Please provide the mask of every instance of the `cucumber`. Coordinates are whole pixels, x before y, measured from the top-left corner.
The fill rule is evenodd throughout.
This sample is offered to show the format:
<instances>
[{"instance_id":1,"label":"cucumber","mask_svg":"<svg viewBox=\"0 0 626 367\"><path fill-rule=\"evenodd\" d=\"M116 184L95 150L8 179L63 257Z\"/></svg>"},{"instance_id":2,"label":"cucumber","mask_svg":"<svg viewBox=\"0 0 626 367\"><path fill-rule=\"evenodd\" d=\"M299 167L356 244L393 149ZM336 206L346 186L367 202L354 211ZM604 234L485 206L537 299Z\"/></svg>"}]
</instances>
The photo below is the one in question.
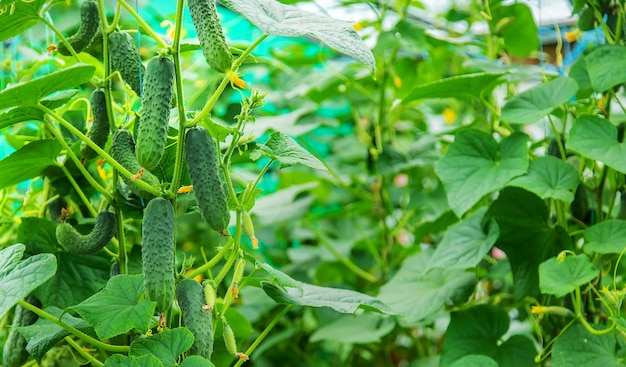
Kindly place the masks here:
<instances>
[{"instance_id":1,"label":"cucumber","mask_svg":"<svg viewBox=\"0 0 626 367\"><path fill-rule=\"evenodd\" d=\"M173 205L166 198L158 197L149 201L144 213L142 228L142 258L145 292L146 298L157 303L156 310L165 314L170 308L174 297L175 275L175 217Z\"/></svg>"},{"instance_id":2,"label":"cucumber","mask_svg":"<svg viewBox=\"0 0 626 367\"><path fill-rule=\"evenodd\" d=\"M108 42L109 46L110 64L112 71L118 71L125 83L129 85L134 92L139 96L141 95L141 82L142 78L145 73L145 68L140 60L138 51L131 35L124 31L115 31L109 35Z\"/></svg>"},{"instance_id":3,"label":"cucumber","mask_svg":"<svg viewBox=\"0 0 626 367\"><path fill-rule=\"evenodd\" d=\"M90 254L98 251L108 244L115 234L117 229L117 220L115 214L106 210L98 213L95 225L91 232L85 235L80 234L77 230L68 223L60 223L56 228L56 237L57 241L65 251L75 254Z\"/></svg>"},{"instance_id":4,"label":"cucumber","mask_svg":"<svg viewBox=\"0 0 626 367\"><path fill-rule=\"evenodd\" d=\"M29 326L33 324L37 321L38 317L36 314L26 309L19 305L17 305L15 309L12 325L5 343L3 351L3 367L18 367L23 365L28 359L29 355L26 350L27 343L24 337L17 331L17 327ZM31 295L25 297L25 301L37 307L42 306L38 299Z\"/></svg>"},{"instance_id":5,"label":"cucumber","mask_svg":"<svg viewBox=\"0 0 626 367\"><path fill-rule=\"evenodd\" d=\"M91 100L91 104L93 120L91 129L87 132L86 136L94 142L99 148L104 148L109 135L110 128L107 110L104 89L97 89L92 93ZM81 154L85 159L91 159L98 156L97 152L90 147L83 141L80 148Z\"/></svg>"},{"instance_id":6,"label":"cucumber","mask_svg":"<svg viewBox=\"0 0 626 367\"><path fill-rule=\"evenodd\" d=\"M143 85L142 107L137 136L136 156L138 161L141 166L149 170L157 166L163 155L166 143L172 99L174 82L174 64L170 59L165 57L155 56L149 61L146 72Z\"/></svg>"},{"instance_id":7,"label":"cucumber","mask_svg":"<svg viewBox=\"0 0 626 367\"><path fill-rule=\"evenodd\" d=\"M176 297L181 310L182 315L183 325L191 331L194 336L194 341L187 353L189 355L198 355L210 360L212 352L214 340L212 322L212 312L204 310L205 298L203 287L195 280L186 278L180 281L176 287Z\"/></svg>"},{"instance_id":8,"label":"cucumber","mask_svg":"<svg viewBox=\"0 0 626 367\"><path fill-rule=\"evenodd\" d=\"M85 49L92 41L95 36L100 24L100 20L97 2L89 0L83 3L80 8L81 18L79 28L75 34L67 38L67 42L72 46L76 53L78 53ZM62 55L67 56L71 55L70 51L62 41L57 46L57 51Z\"/></svg>"},{"instance_id":9,"label":"cucumber","mask_svg":"<svg viewBox=\"0 0 626 367\"><path fill-rule=\"evenodd\" d=\"M119 129L113 137L109 152L112 157L125 168L134 174L138 174L142 170L141 180L156 188L158 188L160 184L159 179L146 169L142 169L135 156L135 144L132 136L129 130ZM150 199L154 197L154 195L143 189L134 181L124 176L122 176L123 181L127 184L132 192L143 199Z\"/></svg>"},{"instance_id":10,"label":"cucumber","mask_svg":"<svg viewBox=\"0 0 626 367\"><path fill-rule=\"evenodd\" d=\"M215 0L188 0L188 5L191 16L203 54L209 66L218 72L225 73L232 68L233 58L224 36L223 30L221 26L219 16L217 12Z\"/></svg>"},{"instance_id":11,"label":"cucumber","mask_svg":"<svg viewBox=\"0 0 626 367\"><path fill-rule=\"evenodd\" d=\"M227 198L219 171L217 151L213 139L207 130L201 127L197 126L190 129L186 132L185 147L185 152L187 167L193 187L193 191L197 199L201 215L211 228L223 234L230 222L230 213L228 207Z\"/></svg>"},{"instance_id":12,"label":"cucumber","mask_svg":"<svg viewBox=\"0 0 626 367\"><path fill-rule=\"evenodd\" d=\"M223 337L226 348L229 353L234 356L238 356L238 352L236 340L234 332L228 323L225 317L221 315L221 319L223 327Z\"/></svg>"}]
</instances>

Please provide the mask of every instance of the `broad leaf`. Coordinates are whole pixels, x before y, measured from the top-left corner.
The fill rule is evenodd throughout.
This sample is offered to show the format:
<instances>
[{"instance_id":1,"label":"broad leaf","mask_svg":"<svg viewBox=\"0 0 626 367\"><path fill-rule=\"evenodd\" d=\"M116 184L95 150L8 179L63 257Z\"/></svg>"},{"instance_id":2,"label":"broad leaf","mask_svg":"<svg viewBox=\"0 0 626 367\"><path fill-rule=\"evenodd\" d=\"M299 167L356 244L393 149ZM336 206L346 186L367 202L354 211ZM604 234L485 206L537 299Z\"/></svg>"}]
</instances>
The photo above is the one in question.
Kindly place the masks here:
<instances>
[{"instance_id":1,"label":"broad leaf","mask_svg":"<svg viewBox=\"0 0 626 367\"><path fill-rule=\"evenodd\" d=\"M552 110L568 101L575 95L578 90L578 85L574 79L567 77L560 77L546 83L538 85L519 94L508 100L502 109L501 119L511 123L522 124L531 124L538 121L552 112Z\"/></svg>"},{"instance_id":2,"label":"broad leaf","mask_svg":"<svg viewBox=\"0 0 626 367\"><path fill-rule=\"evenodd\" d=\"M137 339L131 343L130 350L130 355L135 356L154 355L162 362L164 366L174 366L177 358L184 352L190 348L194 340L193 334L186 328L179 327L154 334L149 337Z\"/></svg>"},{"instance_id":3,"label":"broad leaf","mask_svg":"<svg viewBox=\"0 0 626 367\"><path fill-rule=\"evenodd\" d=\"M60 143L53 139L46 139L32 142L24 146L7 157L0 161L0 172L3 172L0 176L0 189L16 184L40 175L45 168L57 164L56 159L62 147Z\"/></svg>"},{"instance_id":4,"label":"broad leaf","mask_svg":"<svg viewBox=\"0 0 626 367\"><path fill-rule=\"evenodd\" d=\"M327 341L335 343L357 344L380 343L382 337L386 335L394 329L395 323L391 317L386 317L371 313L365 313L357 316L347 315L339 318L329 324L323 326L315 331L311 336L309 342Z\"/></svg>"},{"instance_id":5,"label":"broad leaf","mask_svg":"<svg viewBox=\"0 0 626 367\"><path fill-rule=\"evenodd\" d=\"M561 297L573 291L577 288L588 283L594 279L599 275L599 271L585 254L573 256L569 255L561 260L559 256L551 258L539 265L539 273L540 289L542 293L554 295L557 297Z\"/></svg>"},{"instance_id":6,"label":"broad leaf","mask_svg":"<svg viewBox=\"0 0 626 367\"><path fill-rule=\"evenodd\" d=\"M595 49L588 54L584 56L584 60L587 67L587 71L592 85L595 91L599 93L603 92L615 86L626 82L626 48L622 45L604 45Z\"/></svg>"},{"instance_id":7,"label":"broad leaf","mask_svg":"<svg viewBox=\"0 0 626 367\"><path fill-rule=\"evenodd\" d=\"M288 37L299 37L308 36L319 40L328 46L361 62L371 69L375 69L375 61L370 49L354 29L352 24L344 21L338 20L319 14L310 13L293 6L282 4L274 0L258 0L254 1L240 0L225 0L221 3L246 18L263 32L270 35Z\"/></svg>"},{"instance_id":8,"label":"broad leaf","mask_svg":"<svg viewBox=\"0 0 626 367\"><path fill-rule=\"evenodd\" d=\"M108 358L105 362L103 367L163 367L162 363L159 359L152 355L144 355L140 357L134 356L127 356L119 354L114 354Z\"/></svg>"},{"instance_id":9,"label":"broad leaf","mask_svg":"<svg viewBox=\"0 0 626 367\"><path fill-rule=\"evenodd\" d=\"M28 253L39 253L46 252L51 253L57 251L57 242L55 233L56 227L54 223L47 219L35 217L23 217L17 231L17 241L27 246Z\"/></svg>"},{"instance_id":10,"label":"broad leaf","mask_svg":"<svg viewBox=\"0 0 626 367\"><path fill-rule=\"evenodd\" d=\"M311 182L293 186L275 192L271 194L262 196L256 199L252 213L263 213L255 217L260 225L266 226L275 224L283 221L302 216L309 211L313 200L313 196L304 194L312 190L318 186L318 182Z\"/></svg>"},{"instance_id":11,"label":"broad leaf","mask_svg":"<svg viewBox=\"0 0 626 367\"><path fill-rule=\"evenodd\" d=\"M41 109L31 106L17 106L19 107L12 108L4 112L0 113L0 130L6 127L20 122L36 120L37 121L42 121L44 117L44 113ZM41 100L41 103L48 108L53 109L60 107L69 101L78 91L74 89L57 93Z\"/></svg>"},{"instance_id":12,"label":"broad leaf","mask_svg":"<svg viewBox=\"0 0 626 367\"><path fill-rule=\"evenodd\" d=\"M445 236L441 242L437 247L428 266L429 270L438 267L452 269L464 269L475 267L484 257L490 250L497 240L499 235L499 229L495 222L490 222L486 229L487 233L483 230L483 218L488 208L483 207L462 221L449 227Z\"/></svg>"},{"instance_id":13,"label":"broad leaf","mask_svg":"<svg viewBox=\"0 0 626 367\"><path fill-rule=\"evenodd\" d=\"M548 222L549 212L543 200L534 194L522 189L513 187L508 187L501 191L500 195L487 212L486 217L495 219L500 229L500 237L495 245L505 252L510 262L513 274L515 298L519 300L527 296L539 296L539 282L538 269L540 264L547 259L555 256L563 250L573 248L570 237L564 229L558 226L553 228Z\"/></svg>"},{"instance_id":14,"label":"broad leaf","mask_svg":"<svg viewBox=\"0 0 626 367\"><path fill-rule=\"evenodd\" d=\"M438 268L428 271L430 262L434 260L432 250L425 250L404 260L401 267L391 280L382 286L378 298L405 317L399 321L413 325L434 314L442 309L446 303L472 285L476 281L473 273L458 269Z\"/></svg>"},{"instance_id":15,"label":"broad leaf","mask_svg":"<svg viewBox=\"0 0 626 367\"><path fill-rule=\"evenodd\" d=\"M178 365L181 367L215 367L215 365L210 361L200 356L194 355L190 355L192 356L188 356Z\"/></svg>"},{"instance_id":16,"label":"broad leaf","mask_svg":"<svg viewBox=\"0 0 626 367\"><path fill-rule=\"evenodd\" d=\"M499 144L488 134L478 130L473 129L460 132L444 156L434 168L444 185L450 206L459 217L469 210L484 196L502 188L513 178L527 172L528 166L528 136L516 133L506 138Z\"/></svg>"},{"instance_id":17,"label":"broad leaf","mask_svg":"<svg viewBox=\"0 0 626 367\"><path fill-rule=\"evenodd\" d=\"M535 367L534 358L536 351L533 343L529 338L517 335L510 338L505 342L501 343L502 338L509 328L509 317L505 309L492 305L479 305L472 308L452 313L450 322L444 338L440 363L441 367L451 366L456 361L465 356L475 354L485 355L494 359L500 367Z\"/></svg>"},{"instance_id":18,"label":"broad leaf","mask_svg":"<svg viewBox=\"0 0 626 367\"><path fill-rule=\"evenodd\" d=\"M498 363L493 359L487 356L483 355L474 354L470 354L462 357L458 360L450 365L450 367L499 367Z\"/></svg>"},{"instance_id":19,"label":"broad leaf","mask_svg":"<svg viewBox=\"0 0 626 367\"><path fill-rule=\"evenodd\" d=\"M0 4L0 10L3 10L0 14L0 42L4 41L12 37L21 33L37 24L39 20L39 12L43 6L48 0L36 0L32 1L17 1L5 2Z\"/></svg>"},{"instance_id":20,"label":"broad leaf","mask_svg":"<svg viewBox=\"0 0 626 367\"><path fill-rule=\"evenodd\" d=\"M577 118L570 132L570 138L568 142L568 148L586 157L604 162L607 165L622 173L626 173L626 143L618 143L617 134L617 127L608 120L594 116L588 115L583 115Z\"/></svg>"},{"instance_id":21,"label":"broad leaf","mask_svg":"<svg viewBox=\"0 0 626 367\"><path fill-rule=\"evenodd\" d=\"M584 57L578 59L570 68L568 76L576 81L579 87L579 90L577 94L578 99L588 98L593 92L593 87L589 75Z\"/></svg>"},{"instance_id":22,"label":"broad leaf","mask_svg":"<svg viewBox=\"0 0 626 367\"><path fill-rule=\"evenodd\" d=\"M584 235L585 242L583 248L585 252L589 254L593 253L608 254L610 253L619 254L623 251L626 245L626 221L622 220L607 220L589 227L585 232Z\"/></svg>"},{"instance_id":23,"label":"broad leaf","mask_svg":"<svg viewBox=\"0 0 626 367\"><path fill-rule=\"evenodd\" d=\"M44 318L39 318L33 325L20 327L17 330L24 336L28 343L26 349L36 360L40 361L46 353L60 341L67 336L72 334L60 326ZM56 307L48 307L43 310L60 319L65 323L81 331L85 331L90 328L90 325L81 319L74 317L68 313L63 314L63 310Z\"/></svg>"},{"instance_id":24,"label":"broad leaf","mask_svg":"<svg viewBox=\"0 0 626 367\"><path fill-rule=\"evenodd\" d=\"M54 275L57 269L57 265L55 257L51 254L37 254L19 262L25 248L23 244L15 244L0 251L0 259L4 258L6 253L8 261L3 259L0 270L0 320L17 303Z\"/></svg>"},{"instance_id":25,"label":"broad leaf","mask_svg":"<svg viewBox=\"0 0 626 367\"><path fill-rule=\"evenodd\" d=\"M144 299L140 300L144 288L143 275L118 275L111 278L104 289L77 305L70 308L79 314L82 318L93 326L99 338L104 339L119 335L134 329L140 332L145 332L148 328L156 307L156 303Z\"/></svg>"},{"instance_id":26,"label":"broad leaf","mask_svg":"<svg viewBox=\"0 0 626 367\"><path fill-rule=\"evenodd\" d=\"M562 201L566 203L571 203L574 199L574 195L571 191L579 184L579 175L575 168L566 162L553 156L542 156L531 161L527 175L517 177L510 182L509 185L523 188L537 195L543 199L551 198Z\"/></svg>"},{"instance_id":27,"label":"broad leaf","mask_svg":"<svg viewBox=\"0 0 626 367\"><path fill-rule=\"evenodd\" d=\"M565 331L555 342L552 351L552 363L553 367L595 367L599 366L606 367L625 367L626 363L619 355L616 350L617 341L614 333L609 333L601 335L595 335L591 333L581 324L575 324Z\"/></svg>"},{"instance_id":28,"label":"broad leaf","mask_svg":"<svg viewBox=\"0 0 626 367\"><path fill-rule=\"evenodd\" d=\"M455 76L416 86L402 101L405 103L420 99L437 98L478 98L486 91L491 89L497 85L498 81L504 74L502 73L477 73Z\"/></svg>"},{"instance_id":29,"label":"broad leaf","mask_svg":"<svg viewBox=\"0 0 626 367\"><path fill-rule=\"evenodd\" d=\"M275 283L280 286L284 287L288 287L295 288L301 291L303 291L298 281L290 277L286 274L276 269L265 263L257 263L257 267L258 266L262 268L271 275Z\"/></svg>"},{"instance_id":30,"label":"broad leaf","mask_svg":"<svg viewBox=\"0 0 626 367\"><path fill-rule=\"evenodd\" d=\"M261 149L254 152L251 156L252 159L257 159L264 155L265 155L281 163L281 167L287 167L299 164L312 168L326 171L327 170L323 163L300 145L295 140L289 136L280 132L273 132L265 145L260 145Z\"/></svg>"},{"instance_id":31,"label":"broad leaf","mask_svg":"<svg viewBox=\"0 0 626 367\"><path fill-rule=\"evenodd\" d=\"M521 3L517 3L509 5L502 5L498 2L491 8L492 23L497 30L504 41L504 46L512 55L524 57L539 49L540 45L539 33L532 13L528 5Z\"/></svg>"}]
</instances>

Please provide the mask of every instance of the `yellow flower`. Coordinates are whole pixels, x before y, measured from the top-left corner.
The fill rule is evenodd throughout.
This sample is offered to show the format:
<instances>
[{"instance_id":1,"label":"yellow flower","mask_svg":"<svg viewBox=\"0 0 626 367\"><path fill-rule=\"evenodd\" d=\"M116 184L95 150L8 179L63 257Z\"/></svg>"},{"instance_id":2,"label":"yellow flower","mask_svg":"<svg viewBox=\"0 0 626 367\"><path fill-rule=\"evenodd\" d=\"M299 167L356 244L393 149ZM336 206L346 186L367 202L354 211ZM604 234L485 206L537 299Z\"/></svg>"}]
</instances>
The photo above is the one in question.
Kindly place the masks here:
<instances>
[{"instance_id":1,"label":"yellow flower","mask_svg":"<svg viewBox=\"0 0 626 367\"><path fill-rule=\"evenodd\" d=\"M193 190L193 186L191 185L187 185L189 186L183 186L178 189L177 193L180 194L191 192Z\"/></svg>"},{"instance_id":2,"label":"yellow flower","mask_svg":"<svg viewBox=\"0 0 626 367\"><path fill-rule=\"evenodd\" d=\"M567 42L571 43L576 41L579 37L581 33L581 31L577 29L576 30L568 32L565 32L564 36L567 41Z\"/></svg>"},{"instance_id":3,"label":"yellow flower","mask_svg":"<svg viewBox=\"0 0 626 367\"><path fill-rule=\"evenodd\" d=\"M534 314L541 314L546 313L549 311L548 307L544 306L532 306L531 309L531 313Z\"/></svg>"},{"instance_id":4,"label":"yellow flower","mask_svg":"<svg viewBox=\"0 0 626 367\"><path fill-rule=\"evenodd\" d=\"M456 112L452 109L448 107L444 109L442 113L444 120L446 124L451 124L455 122L457 118L457 116Z\"/></svg>"},{"instance_id":5,"label":"yellow flower","mask_svg":"<svg viewBox=\"0 0 626 367\"><path fill-rule=\"evenodd\" d=\"M362 22L357 22L352 25L354 30L356 31L360 31L362 28L363 27Z\"/></svg>"}]
</instances>

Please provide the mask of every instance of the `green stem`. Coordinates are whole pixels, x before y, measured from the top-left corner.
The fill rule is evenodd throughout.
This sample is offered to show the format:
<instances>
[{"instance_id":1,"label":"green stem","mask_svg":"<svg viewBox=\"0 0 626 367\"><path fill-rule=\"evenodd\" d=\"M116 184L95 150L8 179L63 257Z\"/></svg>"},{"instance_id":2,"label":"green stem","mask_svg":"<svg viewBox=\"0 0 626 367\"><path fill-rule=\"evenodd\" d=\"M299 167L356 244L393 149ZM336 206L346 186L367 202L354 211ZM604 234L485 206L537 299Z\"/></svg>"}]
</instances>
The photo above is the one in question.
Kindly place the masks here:
<instances>
[{"instance_id":1,"label":"green stem","mask_svg":"<svg viewBox=\"0 0 626 367\"><path fill-rule=\"evenodd\" d=\"M118 249L118 261L120 269L120 274L127 274L127 263L125 241L124 229L123 222L123 214L116 201L114 206L117 222L117 227Z\"/></svg>"},{"instance_id":2,"label":"green stem","mask_svg":"<svg viewBox=\"0 0 626 367\"><path fill-rule=\"evenodd\" d=\"M597 223L604 221L603 205L604 189L608 175L609 167L605 165L602 170L602 174L601 179L599 185L597 189L597 209L596 207L597 215Z\"/></svg>"},{"instance_id":3,"label":"green stem","mask_svg":"<svg viewBox=\"0 0 626 367\"><path fill-rule=\"evenodd\" d=\"M40 13L39 18L39 19L54 32L57 36L66 46L71 55L76 58L77 62L82 62L82 61L76 52L63 35L59 30L42 15Z\"/></svg>"},{"instance_id":4,"label":"green stem","mask_svg":"<svg viewBox=\"0 0 626 367\"><path fill-rule=\"evenodd\" d=\"M229 270L235 261L239 256L240 241L241 233L241 213L237 211L236 229L234 239L233 241L234 245L232 252L226 263L215 278L215 284L217 288Z\"/></svg>"},{"instance_id":5,"label":"green stem","mask_svg":"<svg viewBox=\"0 0 626 367\"><path fill-rule=\"evenodd\" d=\"M95 218L98 214L89 200L85 195L80 186L73 177L64 165L58 164L57 166L62 170L80 198L89 211L91 215Z\"/></svg>"},{"instance_id":6,"label":"green stem","mask_svg":"<svg viewBox=\"0 0 626 367\"><path fill-rule=\"evenodd\" d=\"M68 336L63 339L67 342L67 343L75 349L82 357L86 359L93 365L97 367L101 367L105 365L103 363L92 356L83 349L82 346L75 342L71 337Z\"/></svg>"},{"instance_id":7,"label":"green stem","mask_svg":"<svg viewBox=\"0 0 626 367\"><path fill-rule=\"evenodd\" d=\"M194 270L185 276L187 278L193 278L207 271L217 264L224 256L230 249L234 242L233 238L230 238L226 245L222 247L218 253L212 258L208 262Z\"/></svg>"},{"instance_id":8,"label":"green stem","mask_svg":"<svg viewBox=\"0 0 626 367\"><path fill-rule=\"evenodd\" d=\"M130 349L129 346L121 346L108 344L93 338L70 325L65 323L60 319L39 308L34 306L27 302L20 300L18 304L41 317L56 324L82 340L96 347L110 352L119 353L128 353Z\"/></svg>"},{"instance_id":9,"label":"green stem","mask_svg":"<svg viewBox=\"0 0 626 367\"><path fill-rule=\"evenodd\" d=\"M275 326L280 319L294 306L292 305L286 305L274 318L263 331L255 340L245 352L246 356L250 356ZM235 363L234 367L240 367L244 363L244 359L240 359Z\"/></svg>"},{"instance_id":10,"label":"green stem","mask_svg":"<svg viewBox=\"0 0 626 367\"><path fill-rule=\"evenodd\" d=\"M130 14L133 18L134 17L144 31L153 38L160 48L167 48L168 46L166 42L154 31L132 7L123 0L119 0L118 3L122 5Z\"/></svg>"}]
</instances>

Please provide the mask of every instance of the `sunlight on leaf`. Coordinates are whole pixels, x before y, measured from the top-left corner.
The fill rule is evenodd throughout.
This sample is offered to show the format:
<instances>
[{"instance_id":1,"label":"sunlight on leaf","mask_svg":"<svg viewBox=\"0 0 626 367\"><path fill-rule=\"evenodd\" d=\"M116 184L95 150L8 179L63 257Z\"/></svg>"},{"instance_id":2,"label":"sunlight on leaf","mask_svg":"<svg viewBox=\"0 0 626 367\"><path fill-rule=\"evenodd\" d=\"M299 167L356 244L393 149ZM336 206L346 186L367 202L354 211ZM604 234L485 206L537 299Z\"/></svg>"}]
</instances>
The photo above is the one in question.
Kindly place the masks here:
<instances>
[{"instance_id":1,"label":"sunlight on leaf","mask_svg":"<svg viewBox=\"0 0 626 367\"><path fill-rule=\"evenodd\" d=\"M534 193L543 199L551 198L562 201L566 203L571 203L574 199L574 195L572 191L579 183L579 176L577 171L571 165L564 161L551 156L542 156L531 161L527 175L517 177L510 182L509 185L523 188Z\"/></svg>"},{"instance_id":2,"label":"sunlight on leaf","mask_svg":"<svg viewBox=\"0 0 626 367\"><path fill-rule=\"evenodd\" d=\"M62 147L60 143L53 139L45 139L32 142L24 146L7 157L0 161L0 172L3 172L0 176L0 189L16 184L40 175L45 168L56 164L56 159Z\"/></svg>"},{"instance_id":3,"label":"sunlight on leaf","mask_svg":"<svg viewBox=\"0 0 626 367\"><path fill-rule=\"evenodd\" d=\"M174 363L181 354L190 348L194 340L193 334L187 328L179 327L178 328L170 329L150 336L145 338L139 338L132 342L130 348L130 355L138 357L148 355L153 355L166 365L170 365Z\"/></svg>"}]
</instances>

